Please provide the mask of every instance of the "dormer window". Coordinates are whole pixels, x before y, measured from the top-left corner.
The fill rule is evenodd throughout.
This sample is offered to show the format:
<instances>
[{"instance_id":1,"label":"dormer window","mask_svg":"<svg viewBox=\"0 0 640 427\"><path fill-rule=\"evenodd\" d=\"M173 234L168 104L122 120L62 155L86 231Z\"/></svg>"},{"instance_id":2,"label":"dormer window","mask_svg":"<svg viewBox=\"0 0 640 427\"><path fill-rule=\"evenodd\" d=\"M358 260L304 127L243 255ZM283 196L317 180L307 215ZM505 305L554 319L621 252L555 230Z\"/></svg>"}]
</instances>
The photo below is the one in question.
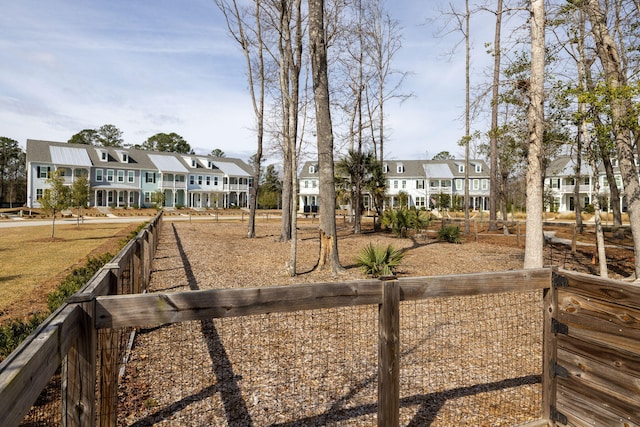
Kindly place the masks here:
<instances>
[{"instance_id":1,"label":"dormer window","mask_svg":"<svg viewBox=\"0 0 640 427\"><path fill-rule=\"evenodd\" d=\"M128 163L129 159L129 157L127 153L122 153L122 162L124 163Z\"/></svg>"},{"instance_id":2,"label":"dormer window","mask_svg":"<svg viewBox=\"0 0 640 427\"><path fill-rule=\"evenodd\" d=\"M310 174L314 174L316 171L315 165L310 165L309 168L309 172Z\"/></svg>"},{"instance_id":3,"label":"dormer window","mask_svg":"<svg viewBox=\"0 0 640 427\"><path fill-rule=\"evenodd\" d=\"M108 157L108 153L106 151L102 151L101 154L101 160L103 161L107 161Z\"/></svg>"},{"instance_id":4,"label":"dormer window","mask_svg":"<svg viewBox=\"0 0 640 427\"><path fill-rule=\"evenodd\" d=\"M389 168L388 164L384 164L383 167L383 171L384 173L388 173L389 172Z\"/></svg>"},{"instance_id":5,"label":"dormer window","mask_svg":"<svg viewBox=\"0 0 640 427\"><path fill-rule=\"evenodd\" d=\"M477 173L481 173L482 171L482 165L478 164L476 164L475 167L475 172Z\"/></svg>"},{"instance_id":6,"label":"dormer window","mask_svg":"<svg viewBox=\"0 0 640 427\"><path fill-rule=\"evenodd\" d=\"M400 164L398 165L397 166L397 173L404 173L405 171L404 165Z\"/></svg>"},{"instance_id":7,"label":"dormer window","mask_svg":"<svg viewBox=\"0 0 640 427\"><path fill-rule=\"evenodd\" d=\"M212 162L210 161L208 161L208 168L211 169L212 167Z\"/></svg>"},{"instance_id":8,"label":"dormer window","mask_svg":"<svg viewBox=\"0 0 640 427\"><path fill-rule=\"evenodd\" d=\"M195 159L191 159L191 167L195 168L196 166L196 161Z\"/></svg>"},{"instance_id":9,"label":"dormer window","mask_svg":"<svg viewBox=\"0 0 640 427\"><path fill-rule=\"evenodd\" d=\"M458 169L459 173L464 173L465 171L465 166L461 164L462 165L458 165Z\"/></svg>"}]
</instances>

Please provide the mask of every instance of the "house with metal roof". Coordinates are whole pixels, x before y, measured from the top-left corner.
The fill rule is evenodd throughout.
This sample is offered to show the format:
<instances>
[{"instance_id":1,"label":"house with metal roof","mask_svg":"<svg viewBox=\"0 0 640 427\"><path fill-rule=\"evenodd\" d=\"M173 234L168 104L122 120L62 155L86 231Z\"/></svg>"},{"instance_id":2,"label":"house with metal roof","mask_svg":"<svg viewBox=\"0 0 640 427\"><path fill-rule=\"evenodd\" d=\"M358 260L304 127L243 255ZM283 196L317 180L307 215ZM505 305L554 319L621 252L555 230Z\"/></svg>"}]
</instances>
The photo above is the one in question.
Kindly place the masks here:
<instances>
[{"instance_id":1,"label":"house with metal roof","mask_svg":"<svg viewBox=\"0 0 640 427\"><path fill-rule=\"evenodd\" d=\"M454 201L459 200L461 205L464 198L465 172L465 160L392 160L384 162L383 167L386 177L386 206L399 206L400 201L405 199L408 207L431 209L439 206L441 200L448 200L446 208L453 207ZM469 206L474 209L487 210L489 205L489 170L485 162L481 160L471 160L469 174ZM299 210L311 211L316 210L319 203L319 182L317 162L306 162L302 168L299 178ZM369 196L364 194L364 208L373 207ZM442 194L449 197L440 197Z\"/></svg>"},{"instance_id":2,"label":"house with metal roof","mask_svg":"<svg viewBox=\"0 0 640 427\"><path fill-rule=\"evenodd\" d=\"M69 186L79 176L89 177L90 195L90 206L127 207L152 207L158 191L163 197L165 207L178 207L182 206L198 208L239 206L246 207L250 204L249 194L252 183L252 173L250 167L240 159L236 159L112 147L93 146L27 139L26 159L27 167L27 207L40 207L39 200L48 186L47 180L54 171L59 171Z\"/></svg>"}]
</instances>

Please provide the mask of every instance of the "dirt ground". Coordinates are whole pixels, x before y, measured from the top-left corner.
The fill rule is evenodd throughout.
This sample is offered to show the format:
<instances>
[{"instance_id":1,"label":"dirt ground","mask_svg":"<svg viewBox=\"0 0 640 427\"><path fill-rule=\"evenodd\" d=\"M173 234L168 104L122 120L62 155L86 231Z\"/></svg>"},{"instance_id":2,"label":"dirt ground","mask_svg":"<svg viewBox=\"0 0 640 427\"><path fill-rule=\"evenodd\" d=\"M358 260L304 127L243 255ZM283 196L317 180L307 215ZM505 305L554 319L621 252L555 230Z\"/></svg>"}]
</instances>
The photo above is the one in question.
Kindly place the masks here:
<instances>
[{"instance_id":1,"label":"dirt ground","mask_svg":"<svg viewBox=\"0 0 640 427\"><path fill-rule=\"evenodd\" d=\"M370 241L393 245L397 248L404 248L408 253L397 272L400 276L449 274L460 273L450 264L451 259L460 260L466 272L482 271L488 252L508 253L503 269L521 268L524 246L524 225L520 230L520 239L515 228L511 226L509 235L504 235L503 231L488 231L486 225L471 229L471 234L463 237L463 243L459 245L441 243L436 240L437 231L441 226L440 221L434 221L425 233L406 239L398 239L388 232L373 233L371 223L365 219L363 226L364 233L360 236L353 235L350 225L340 218L338 223L341 264L347 268L345 280L364 277L353 263L358 251ZM598 264L595 257L595 237L592 227L577 235L578 245L574 254L569 243L547 242L544 252L545 264L592 274L598 274ZM331 275L316 273L309 275L317 258L317 250L312 243L317 237L317 219L300 219L299 227L301 243L297 271L304 276L288 281L295 283L301 280L332 280ZM614 238L610 232L605 233L607 258L610 277L616 278L629 277L633 272L633 255L631 234L627 231L623 239ZM0 322L12 318L22 318L46 306L46 295L53 290L62 279L60 274L43 283L38 294L25 294L22 302L13 307L10 313L1 313ZM258 239L276 243L279 219L262 216L258 217ZM217 237L232 239L229 243L241 253L250 253L253 242L242 237L246 222L236 222L239 232ZM572 240L573 228L566 224L554 225L545 225L545 231L552 231L559 239ZM130 230L125 230L89 255L95 256L107 252L115 253L119 242ZM428 264L420 253L419 248L437 244L438 250L430 254ZM284 276L284 260L278 260L276 276ZM246 260L238 257L238 265L227 267L232 271L237 271ZM173 214L166 217L167 222L171 221ZM494 246L498 249L488 249L486 245ZM261 262L254 257L253 262Z\"/></svg>"}]
</instances>

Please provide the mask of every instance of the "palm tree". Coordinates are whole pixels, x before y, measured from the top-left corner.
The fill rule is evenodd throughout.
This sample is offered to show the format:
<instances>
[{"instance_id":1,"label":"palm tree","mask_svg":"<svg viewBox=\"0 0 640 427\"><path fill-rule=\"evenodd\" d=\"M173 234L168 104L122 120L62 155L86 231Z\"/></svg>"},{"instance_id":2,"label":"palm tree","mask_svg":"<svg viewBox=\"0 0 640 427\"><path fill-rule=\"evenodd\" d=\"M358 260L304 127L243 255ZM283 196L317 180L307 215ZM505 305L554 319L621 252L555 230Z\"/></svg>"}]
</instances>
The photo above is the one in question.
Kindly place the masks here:
<instances>
[{"instance_id":1,"label":"palm tree","mask_svg":"<svg viewBox=\"0 0 640 427\"><path fill-rule=\"evenodd\" d=\"M337 162L335 168L337 174L347 179L349 198L351 200L352 210L354 217L354 233L360 233L361 231L362 198L363 190L372 177L371 169L373 164L376 163L375 158L372 152L361 152L354 150L349 150L347 155Z\"/></svg>"}]
</instances>

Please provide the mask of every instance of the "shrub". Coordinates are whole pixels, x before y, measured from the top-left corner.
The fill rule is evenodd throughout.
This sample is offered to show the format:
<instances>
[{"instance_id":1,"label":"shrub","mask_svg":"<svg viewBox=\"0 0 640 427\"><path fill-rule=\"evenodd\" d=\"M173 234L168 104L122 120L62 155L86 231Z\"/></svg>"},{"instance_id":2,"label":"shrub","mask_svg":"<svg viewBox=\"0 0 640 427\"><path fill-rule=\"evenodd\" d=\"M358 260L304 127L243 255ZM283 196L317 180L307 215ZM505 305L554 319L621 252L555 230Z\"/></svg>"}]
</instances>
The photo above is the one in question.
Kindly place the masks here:
<instances>
[{"instance_id":1,"label":"shrub","mask_svg":"<svg viewBox=\"0 0 640 427\"><path fill-rule=\"evenodd\" d=\"M430 220L429 214L427 212L419 210L415 208L400 208L385 210L380 221L383 227L389 229L399 237L407 237L409 229L410 230L420 231L428 227Z\"/></svg>"},{"instance_id":2,"label":"shrub","mask_svg":"<svg viewBox=\"0 0 640 427\"><path fill-rule=\"evenodd\" d=\"M394 268L398 266L404 257L402 250L396 250L390 244L385 248L371 244L370 244L362 250L356 259L356 264L361 267L364 273L376 277L388 275L394 275Z\"/></svg>"},{"instance_id":3,"label":"shrub","mask_svg":"<svg viewBox=\"0 0 640 427\"><path fill-rule=\"evenodd\" d=\"M458 244L463 242L460 236L460 230L458 226L449 225L451 226L446 226L442 228L438 231L438 240L452 243Z\"/></svg>"}]
</instances>

